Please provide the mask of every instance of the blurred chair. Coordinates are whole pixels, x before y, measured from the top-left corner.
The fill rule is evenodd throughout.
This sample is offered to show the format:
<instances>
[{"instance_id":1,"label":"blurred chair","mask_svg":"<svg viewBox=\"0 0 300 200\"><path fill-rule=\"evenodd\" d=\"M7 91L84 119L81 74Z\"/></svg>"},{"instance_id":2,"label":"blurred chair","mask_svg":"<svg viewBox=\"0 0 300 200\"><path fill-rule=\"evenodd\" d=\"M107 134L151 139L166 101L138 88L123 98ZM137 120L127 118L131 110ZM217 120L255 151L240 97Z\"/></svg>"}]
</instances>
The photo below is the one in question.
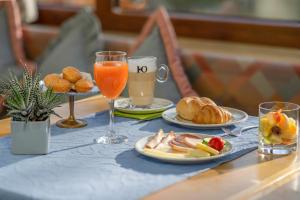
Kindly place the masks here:
<instances>
[{"instance_id":1,"label":"blurred chair","mask_svg":"<svg viewBox=\"0 0 300 200\"><path fill-rule=\"evenodd\" d=\"M8 1L0 1L0 75L5 77L10 70L16 72L20 77L25 66L31 71L35 71L35 64L32 62L26 59L23 47L23 38L20 15L18 7L15 0L10 0ZM0 93L0 116L3 115L4 110L3 105L3 97Z\"/></svg>"},{"instance_id":2,"label":"blurred chair","mask_svg":"<svg viewBox=\"0 0 300 200\"><path fill-rule=\"evenodd\" d=\"M18 71L26 66L31 70L35 70L35 64L27 59L23 48L23 37L21 24L20 13L17 5L15 0L11 0L9 1L0 1L0 50L1 48L0 55L0 73L2 74L6 72L10 68Z\"/></svg>"}]
</instances>

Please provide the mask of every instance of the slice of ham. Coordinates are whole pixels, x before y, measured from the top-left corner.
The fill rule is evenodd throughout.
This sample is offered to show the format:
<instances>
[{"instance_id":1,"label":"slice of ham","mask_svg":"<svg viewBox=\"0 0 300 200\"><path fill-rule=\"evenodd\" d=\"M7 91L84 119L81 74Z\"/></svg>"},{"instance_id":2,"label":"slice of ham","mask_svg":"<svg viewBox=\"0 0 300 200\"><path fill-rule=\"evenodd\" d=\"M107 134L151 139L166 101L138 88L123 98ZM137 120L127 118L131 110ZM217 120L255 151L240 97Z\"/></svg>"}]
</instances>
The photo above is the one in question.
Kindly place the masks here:
<instances>
[{"instance_id":1,"label":"slice of ham","mask_svg":"<svg viewBox=\"0 0 300 200\"><path fill-rule=\"evenodd\" d=\"M198 136L193 134L187 134L189 133L185 134L182 134L177 136L175 140L178 142L183 143L185 143L185 138L200 139L202 139Z\"/></svg>"},{"instance_id":2,"label":"slice of ham","mask_svg":"<svg viewBox=\"0 0 300 200\"><path fill-rule=\"evenodd\" d=\"M148 148L153 149L160 144L162 140L164 137L164 133L162 129L160 129L158 133L153 136L150 141L147 142L145 146Z\"/></svg>"},{"instance_id":3,"label":"slice of ham","mask_svg":"<svg viewBox=\"0 0 300 200\"><path fill-rule=\"evenodd\" d=\"M169 142L173 140L176 136L174 132L172 130L171 132L167 134L155 148L156 149L160 149L165 148L166 150L169 146L170 148L169 143Z\"/></svg>"},{"instance_id":4,"label":"slice of ham","mask_svg":"<svg viewBox=\"0 0 300 200\"><path fill-rule=\"evenodd\" d=\"M169 142L169 144L173 150L181 152L189 152L187 151L191 150L193 149L189 147L183 143L177 142L176 139L173 139L173 140Z\"/></svg>"},{"instance_id":5,"label":"slice of ham","mask_svg":"<svg viewBox=\"0 0 300 200\"><path fill-rule=\"evenodd\" d=\"M189 137L185 137L183 140L184 143L188 146L192 148L196 148L196 146L197 144L202 142L202 139Z\"/></svg>"},{"instance_id":6,"label":"slice of ham","mask_svg":"<svg viewBox=\"0 0 300 200\"><path fill-rule=\"evenodd\" d=\"M186 142L186 139L188 139L200 141L201 139L201 138L195 135L191 134L182 134L177 136L176 137L176 138L169 143L173 150L184 152L188 152L190 150L194 148L194 146L189 143Z\"/></svg>"},{"instance_id":7,"label":"slice of ham","mask_svg":"<svg viewBox=\"0 0 300 200\"><path fill-rule=\"evenodd\" d=\"M168 133L166 137L164 137L161 143L166 144L167 144L176 137L175 133L172 131L169 133Z\"/></svg>"}]
</instances>

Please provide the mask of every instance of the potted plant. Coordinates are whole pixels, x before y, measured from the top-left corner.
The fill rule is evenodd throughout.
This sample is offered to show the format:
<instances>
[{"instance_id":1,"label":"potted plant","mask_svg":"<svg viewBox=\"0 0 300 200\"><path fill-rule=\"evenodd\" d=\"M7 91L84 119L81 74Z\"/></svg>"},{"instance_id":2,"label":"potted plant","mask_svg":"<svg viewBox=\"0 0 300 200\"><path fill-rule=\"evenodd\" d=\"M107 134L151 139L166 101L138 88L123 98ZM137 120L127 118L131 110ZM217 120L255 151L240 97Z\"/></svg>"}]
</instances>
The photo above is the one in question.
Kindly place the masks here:
<instances>
[{"instance_id":1,"label":"potted plant","mask_svg":"<svg viewBox=\"0 0 300 200\"><path fill-rule=\"evenodd\" d=\"M11 73L9 77L0 81L0 94L5 96L4 105L7 110L7 114L12 118L11 122L12 144L11 152L15 154L47 154L49 149L50 133L50 115L53 114L58 115L52 110L61 103L61 97L53 92L52 89L43 90L40 86L40 75L32 73L28 70L26 68L20 81L15 74Z\"/></svg>"}]
</instances>

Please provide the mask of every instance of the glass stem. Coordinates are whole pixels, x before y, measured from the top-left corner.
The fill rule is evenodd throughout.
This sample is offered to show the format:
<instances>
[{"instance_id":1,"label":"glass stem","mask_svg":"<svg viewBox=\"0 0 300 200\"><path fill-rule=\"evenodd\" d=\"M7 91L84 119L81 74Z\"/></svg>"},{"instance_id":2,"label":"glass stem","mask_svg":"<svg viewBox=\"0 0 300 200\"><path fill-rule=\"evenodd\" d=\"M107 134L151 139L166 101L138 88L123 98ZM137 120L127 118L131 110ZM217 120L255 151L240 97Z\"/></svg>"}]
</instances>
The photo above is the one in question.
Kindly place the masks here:
<instances>
[{"instance_id":1,"label":"glass stem","mask_svg":"<svg viewBox=\"0 0 300 200\"><path fill-rule=\"evenodd\" d=\"M109 100L109 107L110 105L109 115L110 119L109 120L109 131L108 136L111 137L115 135L114 126L114 100L112 99L113 100Z\"/></svg>"},{"instance_id":2,"label":"glass stem","mask_svg":"<svg viewBox=\"0 0 300 200\"><path fill-rule=\"evenodd\" d=\"M70 112L69 119L67 120L74 121L75 120L74 109L74 103L75 99L73 95L70 95L69 98L69 106Z\"/></svg>"}]
</instances>

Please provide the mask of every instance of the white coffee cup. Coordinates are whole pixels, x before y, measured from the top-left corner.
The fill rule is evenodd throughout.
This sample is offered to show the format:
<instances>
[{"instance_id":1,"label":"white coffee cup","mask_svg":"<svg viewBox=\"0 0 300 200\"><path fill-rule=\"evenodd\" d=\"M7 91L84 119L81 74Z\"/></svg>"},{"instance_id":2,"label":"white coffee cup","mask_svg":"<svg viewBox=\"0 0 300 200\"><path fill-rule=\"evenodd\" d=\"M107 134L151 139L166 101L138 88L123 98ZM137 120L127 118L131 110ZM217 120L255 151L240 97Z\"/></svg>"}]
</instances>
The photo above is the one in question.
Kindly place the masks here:
<instances>
[{"instance_id":1,"label":"white coffee cup","mask_svg":"<svg viewBox=\"0 0 300 200\"><path fill-rule=\"evenodd\" d=\"M147 107L153 103L155 86L156 81L162 83L168 80L169 69L166 65L162 64L158 67L157 62L157 58L152 56L143 56L139 57L132 57L128 58L129 73L128 82L128 92L131 103L132 106L137 107Z\"/></svg>"}]
</instances>

